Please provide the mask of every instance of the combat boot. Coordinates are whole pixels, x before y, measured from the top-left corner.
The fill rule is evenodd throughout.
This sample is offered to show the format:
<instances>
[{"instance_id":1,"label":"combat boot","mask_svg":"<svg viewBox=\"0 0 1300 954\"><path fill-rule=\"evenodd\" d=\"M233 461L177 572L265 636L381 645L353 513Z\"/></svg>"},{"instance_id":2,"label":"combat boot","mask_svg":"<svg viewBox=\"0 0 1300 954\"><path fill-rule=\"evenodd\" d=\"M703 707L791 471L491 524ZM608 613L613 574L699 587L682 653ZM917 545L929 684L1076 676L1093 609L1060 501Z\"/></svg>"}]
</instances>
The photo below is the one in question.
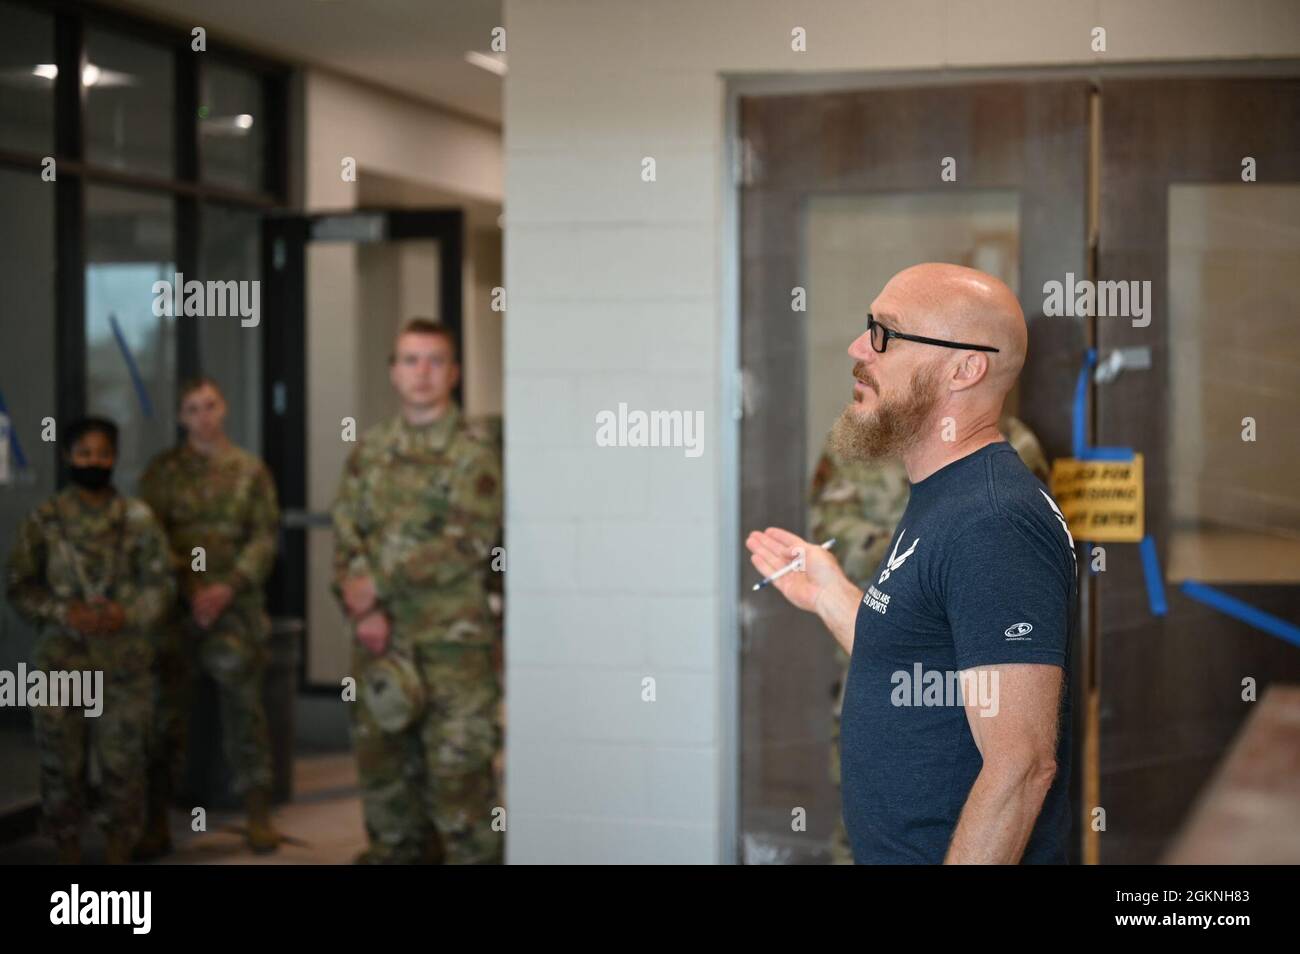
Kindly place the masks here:
<instances>
[{"instance_id":1,"label":"combat boot","mask_svg":"<svg viewBox=\"0 0 1300 954\"><path fill-rule=\"evenodd\" d=\"M132 844L129 840L116 833L107 833L105 837L105 863L109 865L121 865L131 863Z\"/></svg>"},{"instance_id":2,"label":"combat boot","mask_svg":"<svg viewBox=\"0 0 1300 954\"><path fill-rule=\"evenodd\" d=\"M68 865L80 865L82 860L80 838L77 834L69 836L62 836L56 839L58 855L58 863Z\"/></svg>"},{"instance_id":3,"label":"combat boot","mask_svg":"<svg viewBox=\"0 0 1300 954\"><path fill-rule=\"evenodd\" d=\"M158 795L150 798L148 814L143 834L133 851L133 861L147 861L156 859L171 853L172 849L168 811L168 798Z\"/></svg>"},{"instance_id":4,"label":"combat boot","mask_svg":"<svg viewBox=\"0 0 1300 954\"><path fill-rule=\"evenodd\" d=\"M247 839L251 850L257 853L267 853L277 850L282 837L271 824L269 791L263 789L254 789L248 793L246 802L248 817Z\"/></svg>"}]
</instances>

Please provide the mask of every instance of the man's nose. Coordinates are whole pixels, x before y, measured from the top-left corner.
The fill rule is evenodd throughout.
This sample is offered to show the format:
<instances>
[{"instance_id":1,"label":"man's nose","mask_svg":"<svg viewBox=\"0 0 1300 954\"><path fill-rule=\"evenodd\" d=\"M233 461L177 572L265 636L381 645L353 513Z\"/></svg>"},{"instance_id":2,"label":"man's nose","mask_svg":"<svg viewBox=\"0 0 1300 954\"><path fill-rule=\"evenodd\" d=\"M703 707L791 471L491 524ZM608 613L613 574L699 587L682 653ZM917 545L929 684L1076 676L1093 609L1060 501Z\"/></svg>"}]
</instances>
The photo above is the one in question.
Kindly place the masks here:
<instances>
[{"instance_id":1,"label":"man's nose","mask_svg":"<svg viewBox=\"0 0 1300 954\"><path fill-rule=\"evenodd\" d=\"M870 333L868 332L862 335L851 343L848 349L849 356L855 359L868 363L873 362L876 358L876 353L870 344Z\"/></svg>"}]
</instances>

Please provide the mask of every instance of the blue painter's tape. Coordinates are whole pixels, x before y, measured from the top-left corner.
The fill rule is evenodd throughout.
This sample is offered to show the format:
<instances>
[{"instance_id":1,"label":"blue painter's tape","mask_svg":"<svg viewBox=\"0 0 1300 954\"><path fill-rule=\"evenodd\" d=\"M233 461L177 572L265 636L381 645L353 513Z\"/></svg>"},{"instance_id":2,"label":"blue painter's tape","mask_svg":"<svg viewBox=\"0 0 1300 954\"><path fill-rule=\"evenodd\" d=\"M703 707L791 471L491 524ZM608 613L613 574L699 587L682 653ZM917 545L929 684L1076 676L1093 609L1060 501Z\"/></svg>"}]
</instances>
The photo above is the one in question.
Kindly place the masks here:
<instances>
[{"instance_id":1,"label":"blue painter's tape","mask_svg":"<svg viewBox=\"0 0 1300 954\"><path fill-rule=\"evenodd\" d=\"M1085 460L1108 461L1131 461L1135 458L1133 448L1115 447L1091 447L1084 450L1080 458Z\"/></svg>"},{"instance_id":2,"label":"blue painter's tape","mask_svg":"<svg viewBox=\"0 0 1300 954\"><path fill-rule=\"evenodd\" d=\"M17 429L12 417L9 413L2 391L0 391L0 412L9 417L10 423L9 434L11 448L17 470L23 471L27 470L28 463L18 438Z\"/></svg>"},{"instance_id":3,"label":"blue painter's tape","mask_svg":"<svg viewBox=\"0 0 1300 954\"><path fill-rule=\"evenodd\" d=\"M1233 617L1251 626L1276 636L1300 648L1300 627L1261 610L1211 587L1195 581L1184 581L1179 588L1186 595L1225 614Z\"/></svg>"},{"instance_id":4,"label":"blue painter's tape","mask_svg":"<svg viewBox=\"0 0 1300 954\"><path fill-rule=\"evenodd\" d=\"M147 390L115 315L110 314L108 320L117 344L122 355L132 382L145 419L153 419L153 406Z\"/></svg>"},{"instance_id":5,"label":"blue painter's tape","mask_svg":"<svg viewBox=\"0 0 1300 954\"><path fill-rule=\"evenodd\" d=\"M1084 365L1077 379L1072 411L1072 444L1073 456L1077 459L1086 459L1087 448L1086 431L1086 404L1088 380L1096 361L1096 350L1091 348L1086 350Z\"/></svg>"},{"instance_id":6,"label":"blue painter's tape","mask_svg":"<svg viewBox=\"0 0 1300 954\"><path fill-rule=\"evenodd\" d=\"M1163 616L1167 614L1167 604L1163 578L1153 537L1145 535L1140 544L1140 548L1150 609L1154 616Z\"/></svg>"},{"instance_id":7,"label":"blue painter's tape","mask_svg":"<svg viewBox=\"0 0 1300 954\"><path fill-rule=\"evenodd\" d=\"M1115 447L1089 447L1086 439L1087 413L1087 388L1090 375L1096 364L1097 354L1095 349L1089 348L1085 353L1084 365L1077 379L1072 410L1072 446L1074 458L1081 460L1120 461L1131 461L1135 454L1131 448Z\"/></svg>"},{"instance_id":8,"label":"blue painter's tape","mask_svg":"<svg viewBox=\"0 0 1300 954\"><path fill-rule=\"evenodd\" d=\"M1086 402L1089 377L1096 364L1097 352L1090 347L1085 353L1084 365L1077 379L1072 412L1072 433L1073 453L1074 459L1104 461L1133 461L1135 452L1130 448L1116 447L1088 447L1086 439ZM1151 541L1149 537L1144 541L1143 552L1144 566L1147 572L1148 596L1154 615L1163 615L1166 611L1164 592L1153 541L1150 546L1149 563L1146 543ZM1091 568L1091 543L1083 542L1084 557L1089 560L1090 573L1095 575L1097 571ZM1154 584L1151 566L1155 567Z\"/></svg>"}]
</instances>

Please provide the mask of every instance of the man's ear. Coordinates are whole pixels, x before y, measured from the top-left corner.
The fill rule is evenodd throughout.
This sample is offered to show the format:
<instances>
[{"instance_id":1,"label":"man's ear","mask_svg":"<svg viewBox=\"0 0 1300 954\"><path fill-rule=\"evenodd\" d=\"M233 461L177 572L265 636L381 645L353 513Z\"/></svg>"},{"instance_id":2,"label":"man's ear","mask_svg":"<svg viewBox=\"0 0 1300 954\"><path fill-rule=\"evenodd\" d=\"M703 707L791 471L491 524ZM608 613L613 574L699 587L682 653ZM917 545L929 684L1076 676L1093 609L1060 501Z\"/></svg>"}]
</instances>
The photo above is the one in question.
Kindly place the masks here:
<instances>
[{"instance_id":1,"label":"man's ear","mask_svg":"<svg viewBox=\"0 0 1300 954\"><path fill-rule=\"evenodd\" d=\"M982 352L968 352L958 362L953 371L951 382L951 389L956 391L968 389L979 383L988 373L989 363L986 354Z\"/></svg>"}]
</instances>

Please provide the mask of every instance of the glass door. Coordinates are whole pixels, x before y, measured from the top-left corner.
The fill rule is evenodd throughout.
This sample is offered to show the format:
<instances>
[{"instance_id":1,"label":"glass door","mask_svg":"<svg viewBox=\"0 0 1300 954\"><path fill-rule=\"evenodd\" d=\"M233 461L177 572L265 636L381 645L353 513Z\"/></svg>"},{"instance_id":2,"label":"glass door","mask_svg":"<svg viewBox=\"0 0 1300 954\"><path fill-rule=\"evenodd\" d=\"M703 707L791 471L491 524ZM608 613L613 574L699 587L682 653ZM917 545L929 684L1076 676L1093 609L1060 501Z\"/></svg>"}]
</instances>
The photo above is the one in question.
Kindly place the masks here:
<instances>
[{"instance_id":1,"label":"glass door","mask_svg":"<svg viewBox=\"0 0 1300 954\"><path fill-rule=\"evenodd\" d=\"M1156 863L1252 708L1243 698L1243 680L1253 680L1260 699L1271 682L1300 682L1300 647L1205 603L1206 592L1222 594L1293 624L1300 619L1300 453L1295 414L1300 404L1300 294L1293 279L1300 263L1300 79L1274 77L1110 80L1102 86L1102 178L1098 264L1100 278L1145 289L1146 314L1097 317L1097 339L1101 357L1121 348L1148 349L1150 369L1122 373L1096 392L1098 443L1141 451L1146 473L1146 531L1152 538L1168 613L1154 614L1137 546L1107 546L1107 571L1096 575L1100 688L1100 804L1107 809L1107 832L1100 837L1102 863Z\"/></svg>"}]
</instances>

